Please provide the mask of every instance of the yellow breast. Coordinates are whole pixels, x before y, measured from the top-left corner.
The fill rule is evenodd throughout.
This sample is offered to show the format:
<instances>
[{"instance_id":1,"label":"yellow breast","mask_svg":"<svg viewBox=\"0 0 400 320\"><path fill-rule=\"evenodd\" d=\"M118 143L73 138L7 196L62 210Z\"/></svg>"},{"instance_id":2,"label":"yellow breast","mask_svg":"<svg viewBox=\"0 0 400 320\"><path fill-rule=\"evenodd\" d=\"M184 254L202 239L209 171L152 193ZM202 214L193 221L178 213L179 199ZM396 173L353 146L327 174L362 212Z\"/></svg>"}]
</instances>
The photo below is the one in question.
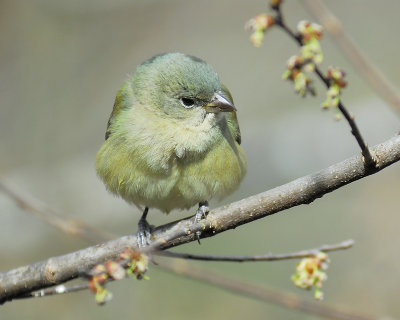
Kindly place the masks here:
<instances>
[{"instance_id":1,"label":"yellow breast","mask_svg":"<svg viewBox=\"0 0 400 320\"><path fill-rule=\"evenodd\" d=\"M207 201L214 198L221 199L229 195L237 189L246 172L247 163L243 150L232 136L224 117L217 118L213 115L199 125L175 124L160 118L153 114L147 114L143 111L139 114L126 114L122 123L116 123L117 130L105 141L96 158L96 167L98 174L111 192L140 207L145 206L157 208L164 212L168 212L176 208L180 209L189 208L202 201ZM145 121L139 117L145 117Z\"/></svg>"}]
</instances>

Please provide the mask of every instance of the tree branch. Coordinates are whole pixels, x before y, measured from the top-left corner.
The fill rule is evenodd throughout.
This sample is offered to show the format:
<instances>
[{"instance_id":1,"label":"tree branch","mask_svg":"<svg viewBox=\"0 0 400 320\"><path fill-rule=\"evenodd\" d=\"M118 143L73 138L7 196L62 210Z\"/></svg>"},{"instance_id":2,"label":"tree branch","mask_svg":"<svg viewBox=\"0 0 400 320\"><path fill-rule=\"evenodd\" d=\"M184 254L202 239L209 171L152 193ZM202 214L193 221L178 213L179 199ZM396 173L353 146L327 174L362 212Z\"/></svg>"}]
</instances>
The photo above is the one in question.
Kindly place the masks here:
<instances>
[{"instance_id":1,"label":"tree branch","mask_svg":"<svg viewBox=\"0 0 400 320\"><path fill-rule=\"evenodd\" d=\"M361 150L365 163L367 169L373 171L377 164L370 151L367 144L364 140L358 127L354 119L354 116L349 113L343 103L339 99L338 108L350 126L351 132L355 138ZM303 41L300 35L295 34L286 24L281 10L281 6L280 4L276 6L271 6L276 13L275 24L283 29L293 40L297 42L299 46L303 46ZM326 76L325 76L317 66L315 66L314 71L329 90L330 83Z\"/></svg>"},{"instance_id":2,"label":"tree branch","mask_svg":"<svg viewBox=\"0 0 400 320\"><path fill-rule=\"evenodd\" d=\"M303 177L271 190L267 191L210 211L206 219L201 221L197 224L193 224L192 218L188 218L155 228L153 244L141 251L150 253L155 250L162 250L196 240L195 231L202 231L202 237L210 237L222 232L301 204L308 204L328 193L348 184L372 174L400 160L400 136L396 136L370 149L377 161L377 168L372 171L366 169L361 156L355 156L313 174ZM84 274L94 266L109 259L115 259L125 247L136 247L136 235L130 235L98 245L65 255L52 258L0 274L0 304L30 292L62 283L76 278Z\"/></svg>"},{"instance_id":3,"label":"tree branch","mask_svg":"<svg viewBox=\"0 0 400 320\"><path fill-rule=\"evenodd\" d=\"M324 245L314 249L304 250L292 253L282 254L249 255L237 256L211 255L203 255L187 253L183 253L168 251L167 250L161 251L156 251L154 254L172 258L185 259L195 260L210 261L233 262L249 262L274 261L294 259L299 259L314 256L322 251L327 252L347 249L351 248L354 244L354 240L347 240L338 244L332 245Z\"/></svg>"}]
</instances>

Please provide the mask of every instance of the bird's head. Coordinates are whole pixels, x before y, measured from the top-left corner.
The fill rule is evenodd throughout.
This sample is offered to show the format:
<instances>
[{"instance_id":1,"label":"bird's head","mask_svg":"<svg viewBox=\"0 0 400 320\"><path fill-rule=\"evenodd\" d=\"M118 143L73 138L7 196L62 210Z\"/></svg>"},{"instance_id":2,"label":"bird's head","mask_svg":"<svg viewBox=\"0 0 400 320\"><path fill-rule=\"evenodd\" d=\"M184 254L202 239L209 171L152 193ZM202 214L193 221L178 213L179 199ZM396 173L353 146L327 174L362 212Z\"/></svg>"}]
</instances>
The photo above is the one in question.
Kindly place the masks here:
<instances>
[{"instance_id":1,"label":"bird's head","mask_svg":"<svg viewBox=\"0 0 400 320\"><path fill-rule=\"evenodd\" d=\"M137 67L133 77L133 88L135 96L142 105L152 108L156 111L174 119L188 119L201 117L204 119L207 114L214 113L236 111L234 106L222 89L218 76L209 64L198 58L192 56L179 53L167 53L155 56L147 60Z\"/></svg>"}]
</instances>

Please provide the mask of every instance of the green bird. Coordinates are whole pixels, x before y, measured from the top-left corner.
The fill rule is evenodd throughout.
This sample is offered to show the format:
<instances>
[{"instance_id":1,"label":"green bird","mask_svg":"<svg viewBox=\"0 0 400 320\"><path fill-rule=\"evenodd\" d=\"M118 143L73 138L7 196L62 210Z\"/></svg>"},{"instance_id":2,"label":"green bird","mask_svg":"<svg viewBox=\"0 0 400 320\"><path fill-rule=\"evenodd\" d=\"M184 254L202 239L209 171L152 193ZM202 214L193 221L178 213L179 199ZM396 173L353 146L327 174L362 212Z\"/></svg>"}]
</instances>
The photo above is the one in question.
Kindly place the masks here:
<instances>
[{"instance_id":1,"label":"green bird","mask_svg":"<svg viewBox=\"0 0 400 320\"><path fill-rule=\"evenodd\" d=\"M246 173L247 163L244 152L240 145L241 135L232 96L226 87L220 83L218 76L211 66L199 58L181 53L166 53L152 57L138 66L133 74L118 91L106 131L105 140L96 157L96 170L108 190L140 208L143 213L138 225L138 246L143 247L151 242L151 229L146 219L149 208L156 208L168 214L172 209L187 209L199 204L193 223L197 223L209 212L208 201L213 198L221 200L236 190Z\"/></svg>"}]
</instances>

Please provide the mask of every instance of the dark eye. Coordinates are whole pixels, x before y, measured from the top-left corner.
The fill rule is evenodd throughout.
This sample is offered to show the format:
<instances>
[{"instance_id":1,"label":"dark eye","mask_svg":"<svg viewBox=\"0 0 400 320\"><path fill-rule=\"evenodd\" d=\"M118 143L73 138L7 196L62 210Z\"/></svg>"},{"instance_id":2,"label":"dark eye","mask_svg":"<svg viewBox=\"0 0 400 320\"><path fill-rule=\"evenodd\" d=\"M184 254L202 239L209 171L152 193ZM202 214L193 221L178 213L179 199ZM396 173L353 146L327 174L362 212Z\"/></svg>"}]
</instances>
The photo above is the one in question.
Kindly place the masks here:
<instances>
[{"instance_id":1,"label":"dark eye","mask_svg":"<svg viewBox=\"0 0 400 320\"><path fill-rule=\"evenodd\" d=\"M182 104L185 108L189 108L193 107L195 102L194 101L193 99L189 98L182 97L181 100L180 98Z\"/></svg>"}]
</instances>

